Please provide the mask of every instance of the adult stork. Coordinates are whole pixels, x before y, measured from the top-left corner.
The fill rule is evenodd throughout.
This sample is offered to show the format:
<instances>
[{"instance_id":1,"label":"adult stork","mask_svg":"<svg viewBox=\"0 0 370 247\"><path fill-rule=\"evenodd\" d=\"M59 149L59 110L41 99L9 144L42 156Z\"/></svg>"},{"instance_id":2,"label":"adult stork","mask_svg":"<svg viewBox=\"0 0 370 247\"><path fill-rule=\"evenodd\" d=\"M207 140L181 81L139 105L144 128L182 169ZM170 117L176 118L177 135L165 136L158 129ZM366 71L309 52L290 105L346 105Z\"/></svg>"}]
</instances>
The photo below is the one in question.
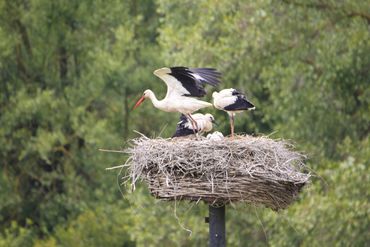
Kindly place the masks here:
<instances>
[{"instance_id":1,"label":"adult stork","mask_svg":"<svg viewBox=\"0 0 370 247\"><path fill-rule=\"evenodd\" d=\"M212 96L214 101L214 104L215 108L222 110L228 113L230 120L231 133L232 139L234 136L234 117L236 113L248 110L254 110L255 106L250 102L248 100L245 95L235 89L231 88L230 89L226 89L222 90L219 92L213 92Z\"/></svg>"},{"instance_id":2,"label":"adult stork","mask_svg":"<svg viewBox=\"0 0 370 247\"><path fill-rule=\"evenodd\" d=\"M212 86L217 86L220 82L221 73L212 68L198 68L176 67L171 67L169 68L165 67L160 69L155 70L154 74L165 82L167 86L167 93L164 99L158 100L153 92L149 89L145 90L141 98L137 102L134 107L135 110L146 98L150 99L155 107L166 112L179 112L185 115L191 121L194 130L198 129L196 121L192 118L191 114L196 111L203 108L213 106L210 103L196 99L196 97L203 97L206 93L204 87L206 83Z\"/></svg>"},{"instance_id":3,"label":"adult stork","mask_svg":"<svg viewBox=\"0 0 370 247\"><path fill-rule=\"evenodd\" d=\"M208 113L207 114L195 113L197 114L192 114L192 118L197 122L197 129L193 129L193 127L189 120L185 115L181 114L180 119L180 120L177 125L176 130L176 131L172 137L172 138L177 137L181 137L190 135L194 133L206 133L211 131L215 122L213 115L212 115Z\"/></svg>"}]
</instances>

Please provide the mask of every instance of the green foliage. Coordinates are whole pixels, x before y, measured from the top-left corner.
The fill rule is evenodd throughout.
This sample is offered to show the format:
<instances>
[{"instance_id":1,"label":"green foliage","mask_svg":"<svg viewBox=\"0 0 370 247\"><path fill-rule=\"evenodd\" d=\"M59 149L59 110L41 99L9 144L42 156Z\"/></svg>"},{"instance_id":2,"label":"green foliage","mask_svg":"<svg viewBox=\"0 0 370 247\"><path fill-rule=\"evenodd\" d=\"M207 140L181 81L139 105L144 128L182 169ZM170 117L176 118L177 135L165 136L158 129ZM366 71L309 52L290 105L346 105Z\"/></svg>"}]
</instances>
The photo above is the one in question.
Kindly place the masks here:
<instances>
[{"instance_id":1,"label":"green foliage","mask_svg":"<svg viewBox=\"0 0 370 247\"><path fill-rule=\"evenodd\" d=\"M119 197L115 186L111 183L116 177L105 173L104 167L120 162L119 156L110 157L98 152L98 148L116 148L122 145L122 137L127 138L129 134L129 108L132 103L128 100L138 83L134 83L142 71L147 71L148 78L156 60L154 54L157 47L148 45L152 43L156 25L151 16L150 5L142 7L134 1L123 4L119 1L113 1L108 4L101 2L80 1L70 5L59 2L39 0L26 3L21 1L6 1L1 4L1 44L2 48L0 60L1 67L0 82L1 95L0 144L4 147L0 152L1 168L0 172L1 196L1 231L5 231L14 221L22 229L29 218L33 223L29 227L40 237L48 236L59 225L63 226L89 208L103 201L111 200L116 201ZM151 27L141 31L141 26L146 23Z\"/></svg>"},{"instance_id":2,"label":"green foliage","mask_svg":"<svg viewBox=\"0 0 370 247\"><path fill-rule=\"evenodd\" d=\"M299 203L293 206L286 212L277 215L271 212L263 216L262 222L265 226L268 244L274 246L318 246L322 245L335 246L363 246L369 241L370 237L366 230L370 227L369 209L367 199L369 196L369 186L362 181L369 181L369 168L360 163L355 162L354 158L350 158L344 162L331 164L332 168L322 172L324 185L317 183L307 190L305 195Z\"/></svg>"},{"instance_id":3,"label":"green foliage","mask_svg":"<svg viewBox=\"0 0 370 247\"><path fill-rule=\"evenodd\" d=\"M131 195L122 187L125 199L121 195L115 172L107 172L103 168L123 163L125 157L115 154L98 152L99 148L116 149L126 145L125 141L135 136L134 129L150 136L170 136L174 130L178 115L157 111L148 101L132 113L132 105L146 88L153 89L160 98L165 95L165 85L152 75L153 70L161 66L179 65L216 67L223 72L222 88L233 87L244 90L256 107L256 111L238 115L235 129L240 132L268 134L293 140L299 149L306 152L317 177L303 193L301 200L284 212L275 213L265 209L239 205L229 208L227 213L228 245L233 246L365 246L370 240L369 196L370 56L370 5L365 1L311 1L291 0L233 1L222 0L92 1L2 0L0 7L0 246L203 246L207 244L207 226L203 219L207 212L207 206L199 204L156 202L141 186ZM207 108L218 119L220 132L228 133L227 115L222 112Z\"/></svg>"},{"instance_id":4,"label":"green foliage","mask_svg":"<svg viewBox=\"0 0 370 247\"><path fill-rule=\"evenodd\" d=\"M3 231L2 238L0 238L0 246L3 247L16 247L21 246L30 247L32 246L32 242L35 237L31 230L24 227L19 226L14 220L7 229L5 229L4 233ZM31 222L27 222L28 224Z\"/></svg>"},{"instance_id":5,"label":"green foliage","mask_svg":"<svg viewBox=\"0 0 370 247\"><path fill-rule=\"evenodd\" d=\"M146 190L140 189L132 194L126 196L130 203L130 214L132 219L130 228L131 230L131 236L138 246L202 246L207 245L208 235L208 225L204 223L204 217L207 213L207 207L201 203L195 206L192 203L180 202L173 203L159 202L152 198L147 196L149 192Z\"/></svg>"},{"instance_id":6,"label":"green foliage","mask_svg":"<svg viewBox=\"0 0 370 247\"><path fill-rule=\"evenodd\" d=\"M368 136L370 121L368 112L369 108L369 61L370 36L367 23L370 19L366 14L370 7L365 4L336 4L332 2L319 6L291 1L284 1L292 3L273 3L269 1L193 1L171 1L161 0L160 9L164 16L160 39L166 59L176 64L187 63L198 65L211 65L220 68L224 73L224 84L242 89L248 92L252 101L257 106L255 112L249 115L249 121L239 121L237 128L255 132L278 131L278 136L293 139L301 143L310 140L306 145L317 155L337 156L336 148L347 135L354 139L362 139ZM183 13L175 11L184 7L191 10Z\"/></svg>"},{"instance_id":7,"label":"green foliage","mask_svg":"<svg viewBox=\"0 0 370 247\"><path fill-rule=\"evenodd\" d=\"M57 228L55 232L55 236L48 240L47 243L51 241L58 243L57 246L126 246L124 247L134 246L133 242L130 241L128 234L130 230L128 222L128 216L127 218L122 206L116 205L111 205L98 208L90 209L82 213L65 228L61 227ZM36 242L34 246L38 246Z\"/></svg>"}]
</instances>

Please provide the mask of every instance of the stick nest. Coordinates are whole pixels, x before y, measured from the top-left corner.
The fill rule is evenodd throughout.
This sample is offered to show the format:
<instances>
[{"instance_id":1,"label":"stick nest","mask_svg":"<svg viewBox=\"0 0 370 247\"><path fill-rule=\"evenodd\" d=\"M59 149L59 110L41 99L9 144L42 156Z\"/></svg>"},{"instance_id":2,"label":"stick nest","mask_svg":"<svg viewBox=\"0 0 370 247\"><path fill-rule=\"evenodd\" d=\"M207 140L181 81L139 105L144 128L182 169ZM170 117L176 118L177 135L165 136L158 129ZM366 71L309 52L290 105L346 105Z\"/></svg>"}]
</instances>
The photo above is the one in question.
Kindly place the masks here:
<instances>
[{"instance_id":1,"label":"stick nest","mask_svg":"<svg viewBox=\"0 0 370 247\"><path fill-rule=\"evenodd\" d=\"M237 136L234 140L227 138L216 141L203 138L199 140L185 138L165 139L151 139L143 137L132 140L132 147L124 151L130 155L127 163L129 176L134 189L137 180L142 180L146 182L152 195L162 200L185 200L198 201L202 200L213 205L222 205L232 202L245 202L257 205L263 205L274 210L284 209L294 202L302 188L309 180L310 174L305 171L304 161L305 156L293 150L293 146L285 141L272 139L265 137Z\"/></svg>"}]
</instances>

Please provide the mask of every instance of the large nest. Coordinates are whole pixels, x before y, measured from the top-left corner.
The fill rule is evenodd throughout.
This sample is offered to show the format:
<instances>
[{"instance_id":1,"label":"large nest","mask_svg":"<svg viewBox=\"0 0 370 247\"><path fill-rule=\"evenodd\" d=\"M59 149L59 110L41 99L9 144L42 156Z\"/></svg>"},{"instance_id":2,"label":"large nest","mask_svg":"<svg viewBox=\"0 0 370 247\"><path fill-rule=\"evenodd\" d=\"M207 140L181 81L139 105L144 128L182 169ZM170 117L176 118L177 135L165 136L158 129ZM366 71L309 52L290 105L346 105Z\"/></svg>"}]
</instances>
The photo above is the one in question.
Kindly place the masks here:
<instances>
[{"instance_id":1,"label":"large nest","mask_svg":"<svg viewBox=\"0 0 370 247\"><path fill-rule=\"evenodd\" d=\"M223 205L232 202L243 201L249 203L266 206L275 210L284 209L294 201L302 188L308 181L310 176L305 170L303 155L292 150L292 146L287 142L280 140L275 140L265 137L254 137L246 135L238 136L234 139L226 138L216 141L203 138L197 140L184 138L168 139L151 139L143 137L132 140L132 147L124 151L130 155L128 162L130 180L134 186L138 180L144 180L148 185L150 192L157 198L165 200L179 200L204 201L211 204Z\"/></svg>"}]
</instances>

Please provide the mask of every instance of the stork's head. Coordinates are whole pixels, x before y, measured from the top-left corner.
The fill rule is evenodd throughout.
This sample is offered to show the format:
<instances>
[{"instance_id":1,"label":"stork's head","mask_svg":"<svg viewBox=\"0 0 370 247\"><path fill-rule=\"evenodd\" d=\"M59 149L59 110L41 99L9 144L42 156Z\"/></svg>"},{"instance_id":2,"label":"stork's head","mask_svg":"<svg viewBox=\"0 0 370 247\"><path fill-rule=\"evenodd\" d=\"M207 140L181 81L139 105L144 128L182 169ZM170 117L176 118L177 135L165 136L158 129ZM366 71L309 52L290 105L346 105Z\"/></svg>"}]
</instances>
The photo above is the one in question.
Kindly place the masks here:
<instances>
[{"instance_id":1,"label":"stork's head","mask_svg":"<svg viewBox=\"0 0 370 247\"><path fill-rule=\"evenodd\" d=\"M136 109L145 99L150 97L150 94L152 94L152 91L148 89L146 90L145 90L141 98L138 100L133 109Z\"/></svg>"},{"instance_id":2,"label":"stork's head","mask_svg":"<svg viewBox=\"0 0 370 247\"><path fill-rule=\"evenodd\" d=\"M146 98L145 99L150 97L150 95L152 92L152 91L148 89L146 90L145 90L142 97Z\"/></svg>"},{"instance_id":3,"label":"stork's head","mask_svg":"<svg viewBox=\"0 0 370 247\"><path fill-rule=\"evenodd\" d=\"M212 114L206 113L208 114L205 114L206 119L211 122L214 123L215 123L215 120Z\"/></svg>"}]
</instances>

